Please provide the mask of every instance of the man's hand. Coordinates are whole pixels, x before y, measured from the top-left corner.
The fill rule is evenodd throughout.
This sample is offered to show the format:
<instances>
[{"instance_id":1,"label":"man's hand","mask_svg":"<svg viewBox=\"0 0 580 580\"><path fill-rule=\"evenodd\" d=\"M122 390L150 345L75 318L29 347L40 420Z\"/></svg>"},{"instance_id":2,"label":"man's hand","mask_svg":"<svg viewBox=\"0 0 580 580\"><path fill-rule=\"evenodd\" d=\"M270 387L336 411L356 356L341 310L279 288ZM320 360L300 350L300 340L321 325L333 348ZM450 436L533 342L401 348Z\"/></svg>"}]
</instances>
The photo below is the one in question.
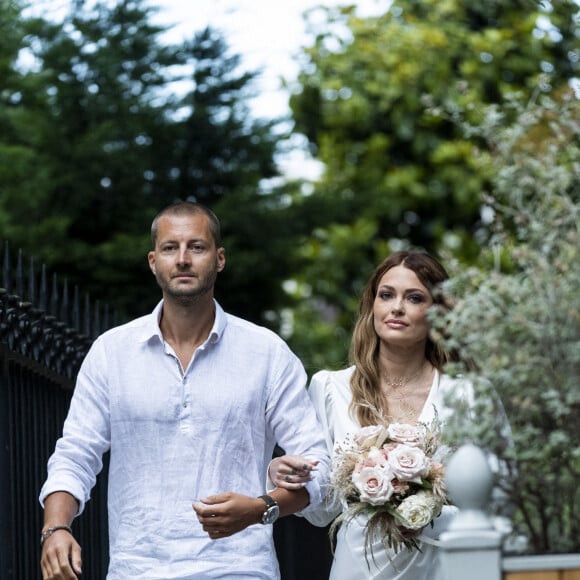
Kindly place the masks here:
<instances>
[{"instance_id":1,"label":"man's hand","mask_svg":"<svg viewBox=\"0 0 580 580\"><path fill-rule=\"evenodd\" d=\"M80 546L71 534L65 530L58 530L45 540L42 550L41 561L42 576L43 580L77 580L82 571L81 550Z\"/></svg>"},{"instance_id":2,"label":"man's hand","mask_svg":"<svg viewBox=\"0 0 580 580\"><path fill-rule=\"evenodd\" d=\"M43 580L76 580L81 573L81 548L69 531L62 529L53 532L45 541L42 547L41 560L41 567ZM57 491L47 496L44 501L44 530L61 525L70 526L79 509L78 500L67 492Z\"/></svg>"},{"instance_id":3,"label":"man's hand","mask_svg":"<svg viewBox=\"0 0 580 580\"><path fill-rule=\"evenodd\" d=\"M264 500L236 493L228 492L201 499L192 505L203 528L213 540L230 536L250 526L261 522L261 517L265 510Z\"/></svg>"}]
</instances>

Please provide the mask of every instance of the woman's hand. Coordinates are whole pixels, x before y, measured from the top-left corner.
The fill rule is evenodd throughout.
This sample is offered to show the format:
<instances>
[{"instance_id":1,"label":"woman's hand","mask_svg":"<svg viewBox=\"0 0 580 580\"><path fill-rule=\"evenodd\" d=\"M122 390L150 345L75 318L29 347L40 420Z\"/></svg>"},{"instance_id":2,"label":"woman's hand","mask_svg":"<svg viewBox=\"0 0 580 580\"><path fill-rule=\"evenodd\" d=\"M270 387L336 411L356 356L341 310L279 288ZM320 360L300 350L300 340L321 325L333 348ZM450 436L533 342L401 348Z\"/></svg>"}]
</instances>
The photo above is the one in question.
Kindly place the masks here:
<instances>
[{"instance_id":1,"label":"woman's hand","mask_svg":"<svg viewBox=\"0 0 580 580\"><path fill-rule=\"evenodd\" d=\"M274 459L270 464L268 470L270 478L276 487L282 488L290 490L295 490L304 487L306 483L312 479L311 471L316 470L319 461L311 461L301 456L293 455L285 455Z\"/></svg>"}]
</instances>

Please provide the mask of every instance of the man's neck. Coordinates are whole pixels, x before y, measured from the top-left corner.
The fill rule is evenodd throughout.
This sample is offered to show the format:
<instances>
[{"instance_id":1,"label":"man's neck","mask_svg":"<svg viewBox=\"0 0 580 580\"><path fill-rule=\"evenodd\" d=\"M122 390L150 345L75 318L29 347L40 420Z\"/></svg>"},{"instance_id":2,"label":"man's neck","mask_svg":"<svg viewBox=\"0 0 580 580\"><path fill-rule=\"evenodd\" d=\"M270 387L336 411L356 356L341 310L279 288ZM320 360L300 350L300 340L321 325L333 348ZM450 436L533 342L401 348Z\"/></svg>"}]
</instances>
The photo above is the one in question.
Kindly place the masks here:
<instances>
[{"instance_id":1,"label":"man's neck","mask_svg":"<svg viewBox=\"0 0 580 580\"><path fill-rule=\"evenodd\" d=\"M165 340L173 346L178 345L193 345L198 346L206 340L213 326L215 318L215 309L213 297L204 297L204 300L198 300L185 304L169 299L164 300L160 323L160 329Z\"/></svg>"}]
</instances>

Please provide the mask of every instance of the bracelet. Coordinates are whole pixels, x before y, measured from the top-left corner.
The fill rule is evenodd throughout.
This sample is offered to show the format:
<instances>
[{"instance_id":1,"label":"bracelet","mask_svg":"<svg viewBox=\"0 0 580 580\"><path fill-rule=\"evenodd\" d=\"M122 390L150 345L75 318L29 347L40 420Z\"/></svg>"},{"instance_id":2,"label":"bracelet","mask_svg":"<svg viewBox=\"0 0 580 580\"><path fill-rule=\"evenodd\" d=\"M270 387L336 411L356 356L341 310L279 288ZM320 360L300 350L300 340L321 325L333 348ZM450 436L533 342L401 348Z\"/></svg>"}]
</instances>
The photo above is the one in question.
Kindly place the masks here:
<instances>
[{"instance_id":1,"label":"bracelet","mask_svg":"<svg viewBox=\"0 0 580 580\"><path fill-rule=\"evenodd\" d=\"M58 525L56 526L50 527L41 533L40 543L41 550L45 542L51 535L57 531L62 530L66 531L72 535L73 533L71 527L66 525Z\"/></svg>"}]
</instances>

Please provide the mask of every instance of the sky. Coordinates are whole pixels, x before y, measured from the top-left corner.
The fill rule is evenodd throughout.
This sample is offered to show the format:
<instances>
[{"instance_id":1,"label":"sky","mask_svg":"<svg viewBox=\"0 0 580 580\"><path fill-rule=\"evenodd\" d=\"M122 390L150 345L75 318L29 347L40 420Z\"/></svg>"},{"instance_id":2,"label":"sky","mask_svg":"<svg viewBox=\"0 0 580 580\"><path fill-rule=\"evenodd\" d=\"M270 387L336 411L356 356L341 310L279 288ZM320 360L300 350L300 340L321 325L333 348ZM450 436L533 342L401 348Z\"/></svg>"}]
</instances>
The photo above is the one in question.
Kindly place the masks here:
<instances>
[{"instance_id":1,"label":"sky","mask_svg":"<svg viewBox=\"0 0 580 580\"><path fill-rule=\"evenodd\" d=\"M310 44L303 15L305 11L320 6L337 6L349 3L356 5L358 14L366 16L386 10L388 0L279 0L151 0L151 4L160 8L156 22L172 26L167 38L178 41L190 38L194 32L210 25L224 32L232 51L241 55L243 66L249 70L258 71L259 76L256 82L257 94L250 104L255 115L266 118L276 118L289 114L289 94L283 86L283 80L293 81L299 73L299 64L297 56L303 46ZM321 168L319 164L312 160L306 151L306 138L295 134L292 139L292 151L279 159L280 166L285 175L313 180L319 176Z\"/></svg>"},{"instance_id":2,"label":"sky","mask_svg":"<svg viewBox=\"0 0 580 580\"><path fill-rule=\"evenodd\" d=\"M297 53L308 40L302 15L306 10L320 5L335 6L349 2L346 0L149 0L150 5L159 7L158 23L173 25L168 37L180 40L191 38L192 34L209 24L225 32L227 40L233 51L239 53L248 69L260 71L260 91L255 108L265 115L280 115L288 112L288 98L281 86L280 78L295 79L298 73ZM370 14L385 6L385 0L352 0L361 14Z\"/></svg>"},{"instance_id":3,"label":"sky","mask_svg":"<svg viewBox=\"0 0 580 580\"><path fill-rule=\"evenodd\" d=\"M256 95L249 104L254 115L269 119L289 115L289 94L283 87L283 80L292 81L297 77L299 70L298 55L302 47L310 44L303 15L305 11L318 6L339 6L345 4L354 4L358 13L364 17L386 11L390 0L306 0L146 0L148 5L159 8L154 22L168 27L167 41L176 43L191 39L194 33L209 25L223 32L233 52L242 56L242 66L248 70L258 71L259 75L255 82ZM295 134L291 143L293 151L279 159L283 174L315 180L320 171L320 166L308 158L305 138ZM53 17L58 19L58 15L68 11L70 0L34 0L32 10L46 17Z\"/></svg>"}]
</instances>

